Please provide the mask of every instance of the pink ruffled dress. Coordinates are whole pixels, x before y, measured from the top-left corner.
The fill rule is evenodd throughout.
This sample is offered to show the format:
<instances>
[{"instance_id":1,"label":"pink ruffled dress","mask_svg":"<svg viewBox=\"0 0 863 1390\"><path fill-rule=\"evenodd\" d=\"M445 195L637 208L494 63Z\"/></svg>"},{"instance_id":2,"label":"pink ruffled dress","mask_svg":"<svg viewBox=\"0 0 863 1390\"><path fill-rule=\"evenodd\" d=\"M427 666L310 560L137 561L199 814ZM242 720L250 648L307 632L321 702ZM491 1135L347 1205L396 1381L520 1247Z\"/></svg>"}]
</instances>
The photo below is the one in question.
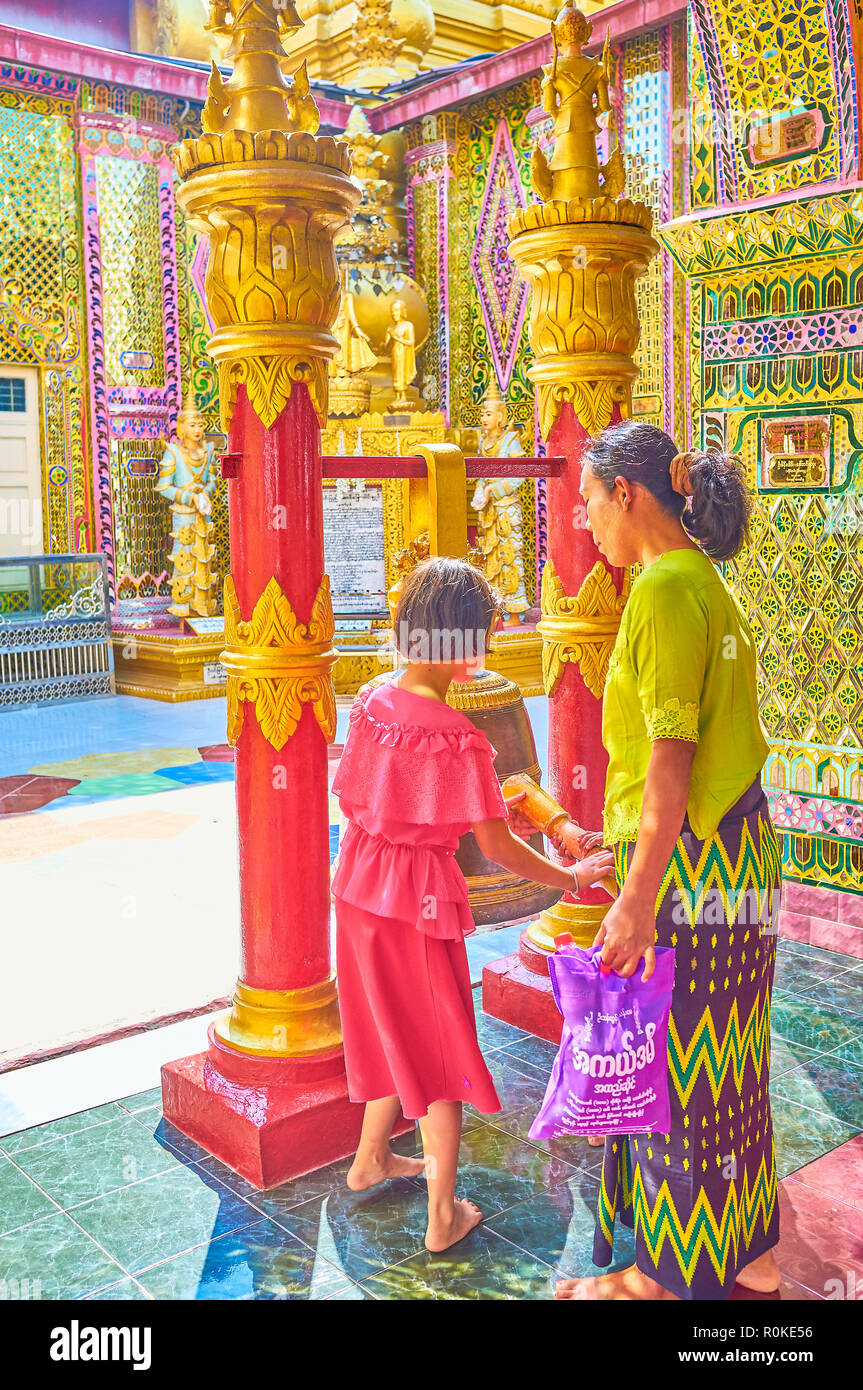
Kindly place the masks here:
<instances>
[{"instance_id":1,"label":"pink ruffled dress","mask_svg":"<svg viewBox=\"0 0 863 1390\"><path fill-rule=\"evenodd\" d=\"M485 1114L502 1108L478 1045L464 936L474 931L465 879L453 858L461 835L474 823L508 816L493 765L495 752L485 736L458 710L403 689L395 680L362 689L351 711L349 735L332 785L346 821L332 887L336 905L339 996L349 1094L356 1103L397 1095L406 1118L420 1118L438 1100L468 1102Z\"/></svg>"}]
</instances>

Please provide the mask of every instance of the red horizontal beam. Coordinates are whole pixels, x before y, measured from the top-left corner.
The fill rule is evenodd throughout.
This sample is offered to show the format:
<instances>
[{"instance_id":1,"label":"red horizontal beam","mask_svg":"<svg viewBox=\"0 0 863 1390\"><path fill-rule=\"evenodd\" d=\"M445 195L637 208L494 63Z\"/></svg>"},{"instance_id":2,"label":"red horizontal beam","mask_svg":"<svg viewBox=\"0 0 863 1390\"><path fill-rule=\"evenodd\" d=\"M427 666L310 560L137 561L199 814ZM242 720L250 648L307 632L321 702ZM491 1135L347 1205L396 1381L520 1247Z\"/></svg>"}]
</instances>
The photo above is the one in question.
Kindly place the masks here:
<instances>
[{"instance_id":1,"label":"red horizontal beam","mask_svg":"<svg viewBox=\"0 0 863 1390\"><path fill-rule=\"evenodd\" d=\"M387 456L324 456L322 460L324 478L426 478L426 468L422 459Z\"/></svg>"},{"instance_id":2,"label":"red horizontal beam","mask_svg":"<svg viewBox=\"0 0 863 1390\"><path fill-rule=\"evenodd\" d=\"M466 457L466 475L471 478L532 477L548 478L560 476L566 463L566 457Z\"/></svg>"},{"instance_id":3,"label":"red horizontal beam","mask_svg":"<svg viewBox=\"0 0 863 1390\"><path fill-rule=\"evenodd\" d=\"M341 478L426 478L426 466L421 458L385 456L338 456L323 456L323 476L330 479ZM566 461L563 457L544 458L534 457L501 458L491 457L465 457L466 476L470 478L497 477L560 477Z\"/></svg>"}]
</instances>

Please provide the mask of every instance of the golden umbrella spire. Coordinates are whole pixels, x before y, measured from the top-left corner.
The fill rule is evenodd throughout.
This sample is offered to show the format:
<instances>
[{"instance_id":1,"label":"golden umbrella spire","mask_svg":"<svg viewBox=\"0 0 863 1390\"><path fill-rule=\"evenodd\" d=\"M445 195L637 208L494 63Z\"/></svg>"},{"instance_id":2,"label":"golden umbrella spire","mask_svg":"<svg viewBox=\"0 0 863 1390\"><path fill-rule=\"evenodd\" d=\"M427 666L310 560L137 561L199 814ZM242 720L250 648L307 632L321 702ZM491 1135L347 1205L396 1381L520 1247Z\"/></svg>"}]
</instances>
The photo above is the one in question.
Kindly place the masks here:
<instances>
[{"instance_id":1,"label":"golden umbrella spire","mask_svg":"<svg viewBox=\"0 0 863 1390\"><path fill-rule=\"evenodd\" d=\"M254 410L268 429L284 408L296 382L305 382L322 426L327 420L327 364L339 346L331 331L339 308L340 285L333 241L361 199L361 188L350 176L350 152L331 136L317 134L319 119L304 63L290 78L282 70L290 64L281 39L301 26L293 0L280 9L269 0L211 0L209 30L230 38L228 57L235 65L227 81L213 63L199 138L184 141L171 152L182 183L177 199L190 222L210 240L205 289L208 309L215 328L208 352L218 362L222 428L229 429L239 387L244 386Z\"/></svg>"},{"instance_id":2,"label":"golden umbrella spire","mask_svg":"<svg viewBox=\"0 0 863 1390\"><path fill-rule=\"evenodd\" d=\"M232 130L254 133L267 130L316 132L320 120L310 89L305 62L293 73L293 81L286 81L282 69L289 61L281 40L303 26L292 0L279 9L261 0L211 0L208 30L214 34L229 37L231 41L226 57L235 64L231 77L225 83L214 61L208 85L208 99L201 119L205 133L220 133Z\"/></svg>"}]
</instances>

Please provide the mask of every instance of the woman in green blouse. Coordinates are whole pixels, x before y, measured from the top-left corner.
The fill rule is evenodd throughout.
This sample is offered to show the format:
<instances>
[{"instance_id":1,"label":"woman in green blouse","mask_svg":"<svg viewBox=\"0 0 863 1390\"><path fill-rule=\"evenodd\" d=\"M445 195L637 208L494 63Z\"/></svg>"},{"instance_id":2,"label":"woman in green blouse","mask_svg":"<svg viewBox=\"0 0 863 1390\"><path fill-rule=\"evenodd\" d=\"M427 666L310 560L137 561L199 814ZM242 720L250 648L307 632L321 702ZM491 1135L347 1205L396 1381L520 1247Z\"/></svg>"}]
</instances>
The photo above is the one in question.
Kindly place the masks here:
<instances>
[{"instance_id":1,"label":"woman in green blouse","mask_svg":"<svg viewBox=\"0 0 863 1390\"><path fill-rule=\"evenodd\" d=\"M747 622L712 561L730 559L746 540L749 498L734 459L717 452L680 456L673 441L655 427L632 421L607 430L586 453L581 482L589 528L609 565L645 567L632 586L609 668L603 703L603 739L608 757L603 843L614 846L620 892L597 935L604 965L622 975L653 973L655 944L676 947L676 972L669 1033L670 1133L606 1138L594 1255L597 1264L611 1263L615 1214L636 1230L636 1264L620 1273L558 1284L558 1298L721 1299L730 1297L736 1283L764 1294L778 1290L779 1272L772 1251L778 1240L777 1183L769 1097L769 1027L780 878L779 851L759 777L767 752L757 715L755 652ZM574 838L565 825L558 843L574 854Z\"/></svg>"}]
</instances>

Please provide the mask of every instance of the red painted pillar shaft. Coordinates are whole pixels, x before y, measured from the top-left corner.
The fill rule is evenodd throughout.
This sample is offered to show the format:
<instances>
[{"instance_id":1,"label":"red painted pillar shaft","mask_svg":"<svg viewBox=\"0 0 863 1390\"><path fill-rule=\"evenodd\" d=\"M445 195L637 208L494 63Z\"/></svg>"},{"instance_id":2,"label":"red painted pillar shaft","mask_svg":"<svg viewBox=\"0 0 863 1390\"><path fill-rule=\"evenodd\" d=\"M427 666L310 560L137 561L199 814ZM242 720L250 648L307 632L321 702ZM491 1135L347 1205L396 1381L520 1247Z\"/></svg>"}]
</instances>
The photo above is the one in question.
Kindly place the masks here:
<instances>
[{"instance_id":1,"label":"red painted pillar shaft","mask_svg":"<svg viewBox=\"0 0 863 1390\"><path fill-rule=\"evenodd\" d=\"M487 965L483 973L483 1009L496 1017L557 1043L561 1036L561 1016L553 997L548 971L549 953L558 934L569 933L583 946L589 946L610 901L603 888L591 888L578 895L565 894L562 901L546 911L522 933L518 954ZM602 700L587 685L577 663L566 660L557 687L549 697L549 790L577 824L588 830L601 830L607 761L602 741ZM567 597L574 599L597 562L605 564L586 526L586 508L579 488L584 456L591 437L576 417L571 404L565 403L548 436L548 454L566 457L567 465L559 477L548 480L548 554ZM623 578L621 570L606 566L619 592ZM620 421L617 410L611 423ZM559 858L552 847L550 857Z\"/></svg>"},{"instance_id":2,"label":"red painted pillar shaft","mask_svg":"<svg viewBox=\"0 0 863 1390\"><path fill-rule=\"evenodd\" d=\"M586 686L578 666L568 661L556 691L549 698L549 791L570 813L573 820L587 830L601 830L607 760L601 737L602 703ZM579 487L584 455L591 437L578 420L570 403L565 403L549 435L548 453L567 457L567 466L560 476L548 481L548 552L567 595L574 597L597 561L604 562L586 525L586 511ZM585 903L608 904L608 895L601 889L585 890L578 900ZM608 567L618 591L624 577L619 569ZM617 423L620 417L617 411L611 423Z\"/></svg>"},{"instance_id":3,"label":"red painted pillar shaft","mask_svg":"<svg viewBox=\"0 0 863 1390\"><path fill-rule=\"evenodd\" d=\"M241 901L241 979L249 987L268 990L297 989L319 983L329 974L329 824L327 790L327 745L310 705L305 706L297 730L278 751L263 737L253 705L248 704L236 749L236 779ZM229 483L231 567L242 618L248 620L271 578L275 577L301 622L308 622L324 571L320 430L305 384L298 383L273 428L265 429L241 386L230 429L229 451L242 455L236 479Z\"/></svg>"}]
</instances>

